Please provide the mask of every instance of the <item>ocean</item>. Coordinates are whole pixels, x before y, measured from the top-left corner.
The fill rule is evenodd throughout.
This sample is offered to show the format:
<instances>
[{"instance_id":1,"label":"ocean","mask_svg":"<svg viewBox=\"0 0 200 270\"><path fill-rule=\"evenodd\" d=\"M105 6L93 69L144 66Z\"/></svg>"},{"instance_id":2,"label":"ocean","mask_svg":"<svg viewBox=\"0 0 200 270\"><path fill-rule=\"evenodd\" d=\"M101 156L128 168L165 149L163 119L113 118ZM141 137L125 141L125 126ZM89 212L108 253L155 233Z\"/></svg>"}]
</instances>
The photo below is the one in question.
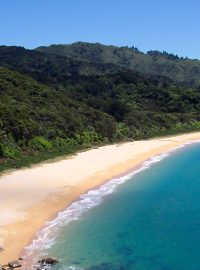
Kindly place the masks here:
<instances>
[{"instance_id":1,"label":"ocean","mask_svg":"<svg viewBox=\"0 0 200 270\"><path fill-rule=\"evenodd\" d=\"M113 179L98 189L89 191L64 211L60 213L56 219L49 222L45 228L38 233L38 238L26 250L26 255L36 260L40 257L49 256L56 258L61 262L53 268L59 270L69 269L86 270L200 270L200 147L200 143L193 143L153 158L145 162L142 167L122 177Z\"/></svg>"}]
</instances>

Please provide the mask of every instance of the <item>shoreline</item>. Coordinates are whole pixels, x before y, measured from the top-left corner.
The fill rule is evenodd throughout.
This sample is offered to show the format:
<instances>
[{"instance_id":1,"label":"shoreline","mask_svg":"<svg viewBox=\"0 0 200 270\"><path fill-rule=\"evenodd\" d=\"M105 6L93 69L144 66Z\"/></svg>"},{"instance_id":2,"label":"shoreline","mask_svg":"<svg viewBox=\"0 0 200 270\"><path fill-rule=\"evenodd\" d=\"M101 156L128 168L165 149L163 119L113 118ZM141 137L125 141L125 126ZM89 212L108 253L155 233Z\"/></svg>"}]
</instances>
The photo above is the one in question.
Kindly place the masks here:
<instances>
[{"instance_id":1,"label":"shoreline","mask_svg":"<svg viewBox=\"0 0 200 270\"><path fill-rule=\"evenodd\" d=\"M5 249L0 254L0 264L6 263L10 260L15 259L22 255L26 246L30 244L35 237L36 233L44 227L47 221L54 219L58 213L70 206L73 202L78 200L82 194L86 193L90 190L100 187L114 178L126 175L140 167L144 162L154 156L168 152L174 148L185 144L189 142L194 142L200 140L200 132L160 138L142 141L129 142L117 145L104 146L82 152L70 158L25 169L4 173L0 178L0 214L2 218L0 222L0 245Z\"/></svg>"}]
</instances>

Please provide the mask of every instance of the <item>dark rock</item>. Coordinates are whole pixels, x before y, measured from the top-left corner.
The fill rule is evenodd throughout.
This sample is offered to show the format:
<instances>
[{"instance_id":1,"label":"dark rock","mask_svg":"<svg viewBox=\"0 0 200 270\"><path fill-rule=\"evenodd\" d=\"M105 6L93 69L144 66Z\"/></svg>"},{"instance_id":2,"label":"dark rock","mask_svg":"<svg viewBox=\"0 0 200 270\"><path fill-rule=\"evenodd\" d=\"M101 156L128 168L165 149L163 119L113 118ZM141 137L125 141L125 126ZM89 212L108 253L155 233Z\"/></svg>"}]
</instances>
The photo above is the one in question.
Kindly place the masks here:
<instances>
[{"instance_id":1,"label":"dark rock","mask_svg":"<svg viewBox=\"0 0 200 270\"><path fill-rule=\"evenodd\" d=\"M19 257L18 260L25 260L21 257Z\"/></svg>"},{"instance_id":2,"label":"dark rock","mask_svg":"<svg viewBox=\"0 0 200 270\"><path fill-rule=\"evenodd\" d=\"M12 268L16 268L21 267L21 263L17 260L15 260L10 262L9 261L8 266Z\"/></svg>"},{"instance_id":3,"label":"dark rock","mask_svg":"<svg viewBox=\"0 0 200 270\"><path fill-rule=\"evenodd\" d=\"M4 250L0 245L0 252L4 251Z\"/></svg>"},{"instance_id":4,"label":"dark rock","mask_svg":"<svg viewBox=\"0 0 200 270\"><path fill-rule=\"evenodd\" d=\"M57 262L59 261L54 258L48 257L50 258L45 258L38 262L41 262L43 264L53 265L57 263L59 263Z\"/></svg>"}]
</instances>

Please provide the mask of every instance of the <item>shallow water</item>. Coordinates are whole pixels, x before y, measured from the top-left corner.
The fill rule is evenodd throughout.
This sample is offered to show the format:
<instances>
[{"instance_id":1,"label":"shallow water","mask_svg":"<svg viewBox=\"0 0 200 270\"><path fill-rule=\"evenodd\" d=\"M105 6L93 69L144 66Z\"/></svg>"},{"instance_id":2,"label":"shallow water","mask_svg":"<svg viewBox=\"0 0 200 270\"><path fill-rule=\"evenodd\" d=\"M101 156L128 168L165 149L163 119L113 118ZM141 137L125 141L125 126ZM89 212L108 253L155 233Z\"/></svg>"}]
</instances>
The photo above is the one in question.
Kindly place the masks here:
<instances>
[{"instance_id":1,"label":"shallow water","mask_svg":"<svg viewBox=\"0 0 200 270\"><path fill-rule=\"evenodd\" d=\"M137 172L121 178L113 180L105 185L99 190L92 191L82 197L82 200L75 203L65 211L55 220L51 222L47 228L40 233L40 238L27 251L31 252L33 248L43 246L40 252L58 258L61 262L55 269L120 270L126 269L141 270L200 270L200 202L199 198L200 190L200 143L188 145L173 152L169 156L163 155L155 158L145 163L143 167Z\"/></svg>"}]
</instances>

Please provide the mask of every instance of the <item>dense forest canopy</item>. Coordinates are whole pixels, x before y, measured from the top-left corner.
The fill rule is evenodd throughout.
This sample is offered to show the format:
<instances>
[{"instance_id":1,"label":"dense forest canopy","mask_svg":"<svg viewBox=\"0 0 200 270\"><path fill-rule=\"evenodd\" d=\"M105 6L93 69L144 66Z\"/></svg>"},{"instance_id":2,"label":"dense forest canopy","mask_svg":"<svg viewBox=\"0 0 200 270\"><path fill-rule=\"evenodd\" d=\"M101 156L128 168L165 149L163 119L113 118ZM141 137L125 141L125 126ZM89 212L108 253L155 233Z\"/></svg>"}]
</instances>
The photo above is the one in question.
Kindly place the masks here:
<instances>
[{"instance_id":1,"label":"dense forest canopy","mask_svg":"<svg viewBox=\"0 0 200 270\"><path fill-rule=\"evenodd\" d=\"M42 157L42 159L55 155L68 153L80 148L105 143L148 138L155 136L178 133L200 129L200 61L186 59L164 52L152 51L145 54L134 47L130 48L125 47L105 46L100 44L77 43L70 45L53 45L49 47L41 47L31 51L21 47L0 46L0 156L1 160L0 169L6 166L15 166L25 157Z\"/></svg>"},{"instance_id":2,"label":"dense forest canopy","mask_svg":"<svg viewBox=\"0 0 200 270\"><path fill-rule=\"evenodd\" d=\"M79 42L68 45L52 45L48 47L43 46L35 49L38 51L61 56L66 56L75 60L87 61L91 63L105 63L114 64L126 68L128 68L141 73L146 74L157 76L159 75L167 77L171 79L175 82L187 84L189 86L195 86L199 85L200 81L200 61L195 59L193 60L186 58L184 59L172 54L165 52L153 51L149 51L147 54L143 53L133 46L129 48L130 47L125 47L107 46L97 43L94 44L90 43Z\"/></svg>"}]
</instances>

